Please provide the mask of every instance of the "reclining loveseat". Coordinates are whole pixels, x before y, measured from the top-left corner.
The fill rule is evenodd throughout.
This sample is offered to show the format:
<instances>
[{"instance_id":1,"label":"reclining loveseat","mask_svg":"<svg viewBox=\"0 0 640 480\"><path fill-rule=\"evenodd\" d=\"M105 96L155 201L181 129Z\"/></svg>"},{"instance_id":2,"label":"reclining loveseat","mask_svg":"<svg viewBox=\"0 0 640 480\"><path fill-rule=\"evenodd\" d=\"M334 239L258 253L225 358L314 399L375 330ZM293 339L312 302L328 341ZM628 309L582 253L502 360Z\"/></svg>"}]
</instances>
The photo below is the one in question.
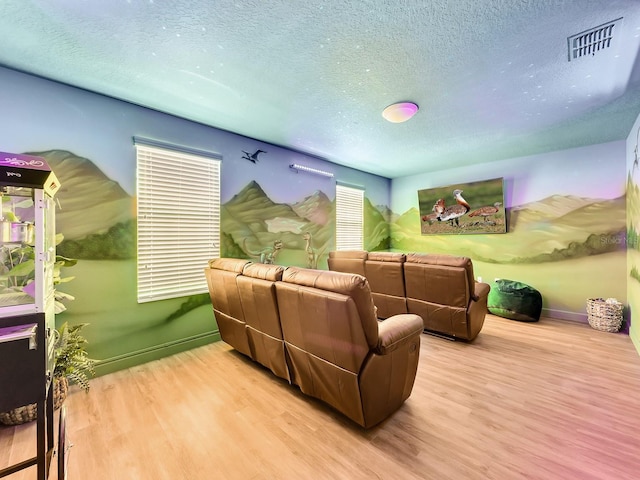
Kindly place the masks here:
<instances>
[{"instance_id":1,"label":"reclining loveseat","mask_svg":"<svg viewBox=\"0 0 640 480\"><path fill-rule=\"evenodd\" d=\"M395 315L381 322L377 319L368 281L362 275L271 265L255 264L245 260L224 258L211 260L205 271L214 312L222 340L272 371L276 375L299 387L302 392L325 402L365 428L374 426L396 411L411 394L417 370L423 322L419 316L412 314Z\"/></svg>"},{"instance_id":2,"label":"reclining loveseat","mask_svg":"<svg viewBox=\"0 0 640 480\"><path fill-rule=\"evenodd\" d=\"M475 281L471 258L449 255L435 254L352 251L333 251L329 253L328 263L330 270L345 272L363 271L371 286L372 294L379 319L402 313L414 313L422 318L425 331L440 334L451 338L469 341L475 339L481 330L487 311L487 299L490 289L488 284Z\"/></svg>"}]
</instances>

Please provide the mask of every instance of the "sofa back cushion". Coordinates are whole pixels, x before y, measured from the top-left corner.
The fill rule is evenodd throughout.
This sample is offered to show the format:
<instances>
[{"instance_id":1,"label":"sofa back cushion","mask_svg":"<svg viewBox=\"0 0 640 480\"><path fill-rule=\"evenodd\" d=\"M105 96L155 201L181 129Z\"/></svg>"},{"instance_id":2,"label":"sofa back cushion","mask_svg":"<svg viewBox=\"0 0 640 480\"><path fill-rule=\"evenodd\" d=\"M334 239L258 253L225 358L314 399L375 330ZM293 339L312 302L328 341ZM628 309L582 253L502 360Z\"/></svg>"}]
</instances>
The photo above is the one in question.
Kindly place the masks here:
<instances>
[{"instance_id":1,"label":"sofa back cushion","mask_svg":"<svg viewBox=\"0 0 640 480\"><path fill-rule=\"evenodd\" d=\"M246 355L251 356L251 352L247 338L245 321L236 279L250 261L246 260L226 258L220 258L209 261L209 268L205 269L205 273L216 320L222 339L227 343Z\"/></svg>"},{"instance_id":2,"label":"sofa back cushion","mask_svg":"<svg viewBox=\"0 0 640 480\"><path fill-rule=\"evenodd\" d=\"M365 276L369 283L372 292L403 297L405 296L405 291L403 267L406 258L404 253L382 252L369 252L365 265Z\"/></svg>"},{"instance_id":3,"label":"sofa back cushion","mask_svg":"<svg viewBox=\"0 0 640 480\"><path fill-rule=\"evenodd\" d=\"M253 359L268 368L276 375L290 381L289 371L286 360L285 349L279 315L275 286L275 282L281 280L284 266L253 263L245 266L242 275L237 277L237 283L247 328L248 337Z\"/></svg>"},{"instance_id":4,"label":"sofa back cushion","mask_svg":"<svg viewBox=\"0 0 640 480\"><path fill-rule=\"evenodd\" d=\"M328 262L329 270L334 271L348 273L353 273L365 276L365 261L368 256L368 251L352 250L341 250L339 251L333 251L329 252Z\"/></svg>"},{"instance_id":5,"label":"sofa back cushion","mask_svg":"<svg viewBox=\"0 0 640 480\"><path fill-rule=\"evenodd\" d=\"M372 346L377 344L377 322L368 284L364 276L337 272L301 269L290 266L283 274L283 281L275 283L284 337L290 363L291 381L300 387L302 392L323 400L360 424L364 425L363 402L359 385L360 372L370 354Z\"/></svg>"},{"instance_id":6,"label":"sofa back cushion","mask_svg":"<svg viewBox=\"0 0 640 480\"><path fill-rule=\"evenodd\" d=\"M446 305L466 309L474 290L473 268L470 258L445 255L408 253L404 266L406 294L408 299L416 299L436 304Z\"/></svg>"},{"instance_id":7,"label":"sofa back cushion","mask_svg":"<svg viewBox=\"0 0 640 480\"><path fill-rule=\"evenodd\" d=\"M242 276L237 277L237 284L245 321L248 326L275 338L282 339L282 331L280 323L275 287L275 282L281 280L284 267L276 265L254 263L248 265L244 268Z\"/></svg>"},{"instance_id":8,"label":"sofa back cushion","mask_svg":"<svg viewBox=\"0 0 640 480\"><path fill-rule=\"evenodd\" d=\"M286 342L351 372L357 372L370 349L377 345L378 335L377 319L367 280L360 275L289 267L285 271L281 282L276 285L280 315L284 337Z\"/></svg>"},{"instance_id":9,"label":"sofa back cushion","mask_svg":"<svg viewBox=\"0 0 640 480\"><path fill-rule=\"evenodd\" d=\"M220 258L209 261L209 268L206 272L210 295L214 310L244 322L244 316L236 283L236 279L242 272L244 267L251 262L247 260L225 258Z\"/></svg>"}]
</instances>

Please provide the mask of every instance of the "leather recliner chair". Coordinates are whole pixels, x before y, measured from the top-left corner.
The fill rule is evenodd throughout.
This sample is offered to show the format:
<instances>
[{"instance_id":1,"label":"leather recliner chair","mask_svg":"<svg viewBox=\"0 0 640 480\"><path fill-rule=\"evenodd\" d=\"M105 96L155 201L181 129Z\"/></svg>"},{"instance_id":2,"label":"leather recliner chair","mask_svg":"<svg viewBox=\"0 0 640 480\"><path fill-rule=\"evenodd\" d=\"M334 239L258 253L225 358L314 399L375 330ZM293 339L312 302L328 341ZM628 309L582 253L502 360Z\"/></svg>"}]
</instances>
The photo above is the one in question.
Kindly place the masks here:
<instances>
[{"instance_id":1,"label":"leather recliner chair","mask_svg":"<svg viewBox=\"0 0 640 480\"><path fill-rule=\"evenodd\" d=\"M217 258L209 261L209 268L205 269L205 273L216 320L222 340L247 356L252 357L252 354L247 333L243 310L237 285L236 278L242 274L244 267L251 261L231 258Z\"/></svg>"},{"instance_id":2,"label":"leather recliner chair","mask_svg":"<svg viewBox=\"0 0 640 480\"><path fill-rule=\"evenodd\" d=\"M377 308L377 317L384 319L397 314L408 313L406 301L403 265L405 261L405 254L401 253L387 252L369 252L365 264L365 275L370 285L374 302Z\"/></svg>"},{"instance_id":3,"label":"leather recliner chair","mask_svg":"<svg viewBox=\"0 0 640 480\"><path fill-rule=\"evenodd\" d=\"M285 348L280 321L275 286L275 282L281 280L284 269L282 266L256 263L250 263L245 266L242 274L236 278L237 285L246 324L247 332L252 358L259 363L268 368L277 376L290 381L289 371L286 360Z\"/></svg>"},{"instance_id":4,"label":"leather recliner chair","mask_svg":"<svg viewBox=\"0 0 640 480\"><path fill-rule=\"evenodd\" d=\"M400 407L411 393L418 365L421 333L423 329L422 319L416 315L407 314L394 316L378 323L368 282L362 275L288 267L283 274L282 281L275 284L284 339L290 362L292 383L298 385L303 393L321 399L367 429L380 422Z\"/></svg>"},{"instance_id":5,"label":"leather recliner chair","mask_svg":"<svg viewBox=\"0 0 640 480\"><path fill-rule=\"evenodd\" d=\"M425 329L431 331L470 341L476 337L482 328L487 311L487 300L490 289L488 284L475 281L472 262L468 257L460 257L449 255L411 253L406 255L404 266L404 273L408 311L422 317Z\"/></svg>"}]
</instances>

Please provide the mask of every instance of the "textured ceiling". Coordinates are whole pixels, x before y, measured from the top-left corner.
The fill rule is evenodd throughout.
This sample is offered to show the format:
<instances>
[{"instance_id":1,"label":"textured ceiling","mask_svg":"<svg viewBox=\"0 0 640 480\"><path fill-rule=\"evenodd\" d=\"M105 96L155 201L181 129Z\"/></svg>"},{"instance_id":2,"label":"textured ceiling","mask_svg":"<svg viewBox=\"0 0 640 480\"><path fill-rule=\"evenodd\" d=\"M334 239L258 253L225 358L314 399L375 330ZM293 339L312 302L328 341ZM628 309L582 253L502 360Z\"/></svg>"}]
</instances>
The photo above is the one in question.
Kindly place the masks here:
<instances>
[{"instance_id":1,"label":"textured ceiling","mask_svg":"<svg viewBox=\"0 0 640 480\"><path fill-rule=\"evenodd\" d=\"M640 110L640 0L368 0L354 1L272 0L0 0L0 65L31 73L296 150L390 178L626 138ZM591 56L568 61L567 37L622 17L614 28L610 47ZM380 116L385 106L406 99L420 104L420 112L406 124L390 124Z\"/></svg>"}]
</instances>

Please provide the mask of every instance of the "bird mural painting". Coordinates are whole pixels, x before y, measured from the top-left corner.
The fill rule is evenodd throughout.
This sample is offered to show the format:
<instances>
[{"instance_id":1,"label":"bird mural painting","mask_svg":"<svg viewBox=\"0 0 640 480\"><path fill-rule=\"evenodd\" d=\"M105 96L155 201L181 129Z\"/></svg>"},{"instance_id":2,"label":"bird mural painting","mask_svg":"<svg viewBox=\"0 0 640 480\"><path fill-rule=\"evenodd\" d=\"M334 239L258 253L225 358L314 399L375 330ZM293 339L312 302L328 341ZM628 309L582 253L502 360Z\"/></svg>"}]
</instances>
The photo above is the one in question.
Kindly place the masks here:
<instances>
[{"instance_id":1,"label":"bird mural painting","mask_svg":"<svg viewBox=\"0 0 640 480\"><path fill-rule=\"evenodd\" d=\"M466 214L470 209L470 205L462 196L463 190L455 189L453 195L457 204L446 207L444 199L439 199L434 206L434 211L440 212L437 218L440 221L450 221L452 227L454 225L454 221L456 226L460 227L459 218Z\"/></svg>"},{"instance_id":2,"label":"bird mural painting","mask_svg":"<svg viewBox=\"0 0 640 480\"><path fill-rule=\"evenodd\" d=\"M251 155L249 152L243 150L242 152L243 154L242 159L248 160L255 164L259 159L258 157L260 153L268 153L265 151L263 151L259 149Z\"/></svg>"},{"instance_id":3,"label":"bird mural painting","mask_svg":"<svg viewBox=\"0 0 640 480\"><path fill-rule=\"evenodd\" d=\"M499 207L503 204L500 202L496 202L491 206L485 206L477 209L469 213L469 217L483 217L483 223L487 224L491 224L495 225L495 222L491 221L488 221L488 217L492 216L499 212L500 208Z\"/></svg>"}]
</instances>

